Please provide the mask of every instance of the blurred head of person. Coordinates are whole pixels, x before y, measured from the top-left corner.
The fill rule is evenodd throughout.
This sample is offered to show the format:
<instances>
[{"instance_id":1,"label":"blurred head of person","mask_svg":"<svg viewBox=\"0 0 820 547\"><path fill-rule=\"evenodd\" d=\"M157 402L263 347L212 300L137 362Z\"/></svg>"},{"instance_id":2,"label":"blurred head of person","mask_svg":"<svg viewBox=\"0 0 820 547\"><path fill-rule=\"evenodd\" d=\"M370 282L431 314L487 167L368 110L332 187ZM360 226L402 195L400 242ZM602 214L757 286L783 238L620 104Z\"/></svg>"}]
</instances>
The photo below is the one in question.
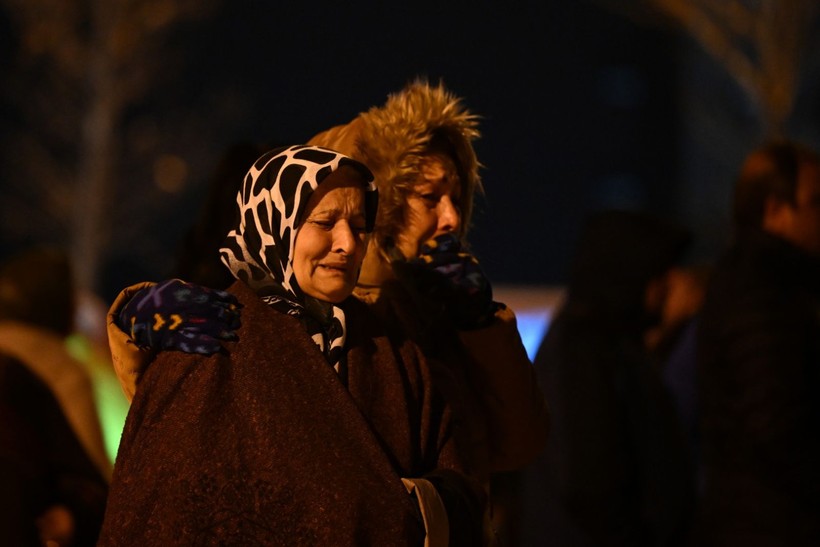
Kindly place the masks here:
<instances>
[{"instance_id":1,"label":"blurred head of person","mask_svg":"<svg viewBox=\"0 0 820 547\"><path fill-rule=\"evenodd\" d=\"M220 263L219 250L224 242L226 235L236 224L236 196L251 165L264 153L273 147L267 147L251 142L238 142L229 146L218 160L209 180L207 194L197 217L186 233L177 252L176 261L172 276L214 288L225 288L234 280L229 271Z\"/></svg>"},{"instance_id":2,"label":"blurred head of person","mask_svg":"<svg viewBox=\"0 0 820 547\"><path fill-rule=\"evenodd\" d=\"M691 243L691 236L688 230L652 214L640 211L616 210L601 210L590 215L585 219L573 256L568 284L568 308L574 316L612 326L618 329L641 331L658 323L661 319L671 284L672 273Z\"/></svg>"},{"instance_id":3,"label":"blurred head of person","mask_svg":"<svg viewBox=\"0 0 820 547\"><path fill-rule=\"evenodd\" d=\"M734 223L740 231L761 230L785 240L809 254L820 256L820 159L816 153L805 145L787 140L776 140L763 145L749 154L742 165L735 187L734 204Z\"/></svg>"},{"instance_id":4,"label":"blurred head of person","mask_svg":"<svg viewBox=\"0 0 820 547\"><path fill-rule=\"evenodd\" d=\"M39 247L26 250L10 257L0 267L0 319L21 322L52 331L60 335L69 335L74 328L75 294L72 269L69 258L66 253L59 249L50 247Z\"/></svg>"}]
</instances>

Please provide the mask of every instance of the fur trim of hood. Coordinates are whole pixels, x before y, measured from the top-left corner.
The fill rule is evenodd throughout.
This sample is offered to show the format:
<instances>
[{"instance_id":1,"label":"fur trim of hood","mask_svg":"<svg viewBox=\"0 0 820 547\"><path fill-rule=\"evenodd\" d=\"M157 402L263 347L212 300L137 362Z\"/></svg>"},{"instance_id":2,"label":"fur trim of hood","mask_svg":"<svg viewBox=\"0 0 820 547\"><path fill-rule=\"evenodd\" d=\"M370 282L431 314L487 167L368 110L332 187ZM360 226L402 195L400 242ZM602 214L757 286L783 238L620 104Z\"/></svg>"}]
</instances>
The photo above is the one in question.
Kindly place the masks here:
<instances>
[{"instance_id":1,"label":"fur trim of hood","mask_svg":"<svg viewBox=\"0 0 820 547\"><path fill-rule=\"evenodd\" d=\"M479 137L477 117L461 105L461 99L450 92L440 83L435 86L419 79L412 82L399 92L388 96L386 103L363 112L348 124L334 127L313 137L308 144L326 147L347 155L367 165L373 173L379 193L379 211L374 234L378 245L383 248L387 240L394 239L403 223L406 193L419 173L421 160L434 137L443 137L453 151L462 184L461 206L462 222L459 236L464 237L469 229L475 191L481 191L480 169L473 147L473 141Z\"/></svg>"}]
</instances>

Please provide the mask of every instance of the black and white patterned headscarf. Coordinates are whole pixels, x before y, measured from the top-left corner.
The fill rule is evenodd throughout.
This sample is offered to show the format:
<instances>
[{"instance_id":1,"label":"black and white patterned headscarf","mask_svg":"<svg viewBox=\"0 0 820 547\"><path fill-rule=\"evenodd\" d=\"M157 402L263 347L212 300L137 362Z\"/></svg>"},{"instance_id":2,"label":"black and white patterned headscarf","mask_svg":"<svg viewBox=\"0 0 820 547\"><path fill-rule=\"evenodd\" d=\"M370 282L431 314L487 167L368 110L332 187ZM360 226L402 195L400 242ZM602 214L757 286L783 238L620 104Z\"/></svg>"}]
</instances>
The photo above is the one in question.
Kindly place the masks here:
<instances>
[{"instance_id":1,"label":"black and white patterned headscarf","mask_svg":"<svg viewBox=\"0 0 820 547\"><path fill-rule=\"evenodd\" d=\"M312 146L298 145L269 151L257 160L246 175L242 189L237 196L239 211L239 226L228 234L225 245L220 251L222 261L231 271L235 277L249 285L264 301L277 310L300 318L311 336L330 363L338 371L345 340L345 325L344 312L339 307L304 294L295 278L292 264L294 243L304 210L311 195L328 175L344 165L352 166L362 174L365 181L366 232L372 231L376 215L377 196L372 174L363 164L332 150Z\"/></svg>"}]
</instances>

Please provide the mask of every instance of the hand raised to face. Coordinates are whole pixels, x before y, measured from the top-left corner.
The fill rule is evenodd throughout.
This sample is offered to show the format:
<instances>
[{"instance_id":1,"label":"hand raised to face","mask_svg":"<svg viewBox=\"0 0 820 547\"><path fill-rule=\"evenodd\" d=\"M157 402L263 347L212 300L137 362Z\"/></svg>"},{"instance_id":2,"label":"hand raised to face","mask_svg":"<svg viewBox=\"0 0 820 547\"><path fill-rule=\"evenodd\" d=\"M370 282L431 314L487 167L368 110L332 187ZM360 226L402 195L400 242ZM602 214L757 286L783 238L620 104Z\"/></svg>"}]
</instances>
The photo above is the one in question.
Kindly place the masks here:
<instances>
[{"instance_id":1,"label":"hand raised to face","mask_svg":"<svg viewBox=\"0 0 820 547\"><path fill-rule=\"evenodd\" d=\"M444 311L450 318L456 328L464 330L479 328L486 325L491 321L499 305L493 301L491 284L475 256L464 250L458 237L451 233L445 233L425 242L420 248L419 256L405 263L393 263L404 279L410 279L417 289L431 300L440 302Z\"/></svg>"}]
</instances>

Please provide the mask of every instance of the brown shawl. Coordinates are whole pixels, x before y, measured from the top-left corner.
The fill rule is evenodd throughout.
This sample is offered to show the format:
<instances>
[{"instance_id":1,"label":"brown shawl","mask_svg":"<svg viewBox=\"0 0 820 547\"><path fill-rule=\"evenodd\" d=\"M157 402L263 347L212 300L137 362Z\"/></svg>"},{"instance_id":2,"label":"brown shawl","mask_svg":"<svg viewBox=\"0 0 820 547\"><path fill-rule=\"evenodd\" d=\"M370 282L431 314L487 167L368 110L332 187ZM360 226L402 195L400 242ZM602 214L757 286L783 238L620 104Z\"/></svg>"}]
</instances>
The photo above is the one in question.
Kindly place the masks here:
<instances>
[{"instance_id":1,"label":"brown shawl","mask_svg":"<svg viewBox=\"0 0 820 547\"><path fill-rule=\"evenodd\" d=\"M429 372L413 345L383 337L364 305L351 298L343 304L348 318L348 387L344 386L297 319L267 308L247 286L238 281L229 289L244 306L239 342L230 344L226 353L205 357L172 352L163 352L142 377L127 420L117 459L100 545L422 545L425 531L414 501L407 493L399 477L417 477L436 468L461 469L449 432L449 413L431 387Z\"/></svg>"}]
</instances>

